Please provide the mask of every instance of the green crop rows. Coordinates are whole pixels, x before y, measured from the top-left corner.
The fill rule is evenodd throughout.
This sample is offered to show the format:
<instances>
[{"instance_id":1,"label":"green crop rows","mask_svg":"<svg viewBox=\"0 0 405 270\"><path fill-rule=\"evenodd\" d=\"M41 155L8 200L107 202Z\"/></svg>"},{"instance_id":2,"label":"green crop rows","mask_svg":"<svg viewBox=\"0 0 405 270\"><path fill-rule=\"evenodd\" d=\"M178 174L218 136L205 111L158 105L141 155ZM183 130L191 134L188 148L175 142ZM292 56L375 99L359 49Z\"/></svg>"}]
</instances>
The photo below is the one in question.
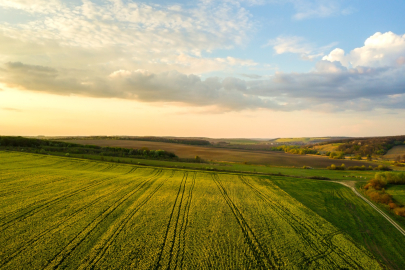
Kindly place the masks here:
<instances>
[{"instance_id":1,"label":"green crop rows","mask_svg":"<svg viewBox=\"0 0 405 270\"><path fill-rule=\"evenodd\" d=\"M385 268L384 262L339 226L335 226L332 219L323 218L317 210L302 203L280 187L281 177L265 178L243 175L135 166L32 154L0 152L0 269L209 269L378 269Z\"/></svg>"}]
</instances>

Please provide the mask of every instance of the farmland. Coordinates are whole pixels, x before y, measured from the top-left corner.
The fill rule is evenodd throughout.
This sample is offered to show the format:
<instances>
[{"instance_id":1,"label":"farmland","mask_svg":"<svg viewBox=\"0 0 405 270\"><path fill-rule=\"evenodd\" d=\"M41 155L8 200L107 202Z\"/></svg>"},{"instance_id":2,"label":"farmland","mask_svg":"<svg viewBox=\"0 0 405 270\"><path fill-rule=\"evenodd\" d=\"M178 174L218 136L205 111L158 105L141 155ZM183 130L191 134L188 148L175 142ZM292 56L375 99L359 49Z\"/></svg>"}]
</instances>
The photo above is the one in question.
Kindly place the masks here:
<instances>
[{"instance_id":1,"label":"farmland","mask_svg":"<svg viewBox=\"0 0 405 270\"><path fill-rule=\"evenodd\" d=\"M174 153L181 158L195 158L195 156L199 156L205 160L223 161L230 162L261 164L277 166L298 166L296 167L309 166L319 168L325 168L333 164L340 164L344 162L346 166L353 166L370 165L373 163L362 162L347 160L332 160L325 157L304 155L297 155L276 151L250 151L214 148L176 144L157 142L123 140L122 140L67 140L67 142L82 144L89 144L101 146L132 148L138 148L146 147L152 150L162 149L163 150Z\"/></svg>"},{"instance_id":2,"label":"farmland","mask_svg":"<svg viewBox=\"0 0 405 270\"><path fill-rule=\"evenodd\" d=\"M394 200L400 203L401 204L405 205L405 186L403 185L394 186L396 185L391 185L386 188L386 192L393 196Z\"/></svg>"},{"instance_id":3,"label":"farmland","mask_svg":"<svg viewBox=\"0 0 405 270\"><path fill-rule=\"evenodd\" d=\"M243 268L266 269L339 269L383 269L387 267L394 269L405 268L404 242L399 233L391 229L389 224L346 188L333 183L282 177L260 177L247 175L149 167L13 152L0 152L0 225L2 233L0 237L0 269L130 269L165 269L172 268L195 269L239 269Z\"/></svg>"},{"instance_id":4,"label":"farmland","mask_svg":"<svg viewBox=\"0 0 405 270\"><path fill-rule=\"evenodd\" d=\"M303 144L314 143L323 142L340 139L345 138L343 137L303 137L301 138L280 138L272 140L271 139L272 142L283 143L292 143Z\"/></svg>"},{"instance_id":5,"label":"farmland","mask_svg":"<svg viewBox=\"0 0 405 270\"><path fill-rule=\"evenodd\" d=\"M391 160L395 160L398 156L400 156L402 160L404 155L405 155L405 145L397 145L399 146L395 146L387 152L388 153L384 155L384 158Z\"/></svg>"}]
</instances>

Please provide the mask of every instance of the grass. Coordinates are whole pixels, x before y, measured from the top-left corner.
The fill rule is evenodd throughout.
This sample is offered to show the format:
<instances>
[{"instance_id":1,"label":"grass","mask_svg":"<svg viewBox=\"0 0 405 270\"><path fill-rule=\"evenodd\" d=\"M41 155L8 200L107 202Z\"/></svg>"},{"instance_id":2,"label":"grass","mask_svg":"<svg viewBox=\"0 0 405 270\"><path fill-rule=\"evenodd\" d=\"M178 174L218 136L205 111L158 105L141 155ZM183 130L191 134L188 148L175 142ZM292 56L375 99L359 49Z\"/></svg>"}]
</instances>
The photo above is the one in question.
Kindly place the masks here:
<instances>
[{"instance_id":1,"label":"grass","mask_svg":"<svg viewBox=\"0 0 405 270\"><path fill-rule=\"evenodd\" d=\"M191 269L257 269L261 268L290 269L383 269L385 264L391 263L403 268L404 254L393 251L404 251L404 242L393 230L385 235L385 245L379 247L379 251L392 253L387 262L380 260L373 250L351 234L348 228L353 225L352 230L364 230L361 223L342 224L348 220L356 220L358 212L351 212L340 204L342 197L360 211L362 217L368 214L367 222L374 219L375 225L371 229L388 226L373 211L335 184L277 176L272 177L139 166L15 152L0 152L0 269L76 269L80 268L115 269L131 268L142 269L178 268ZM379 239L385 230L371 232ZM324 209L326 201L331 209Z\"/></svg>"},{"instance_id":2,"label":"grass","mask_svg":"<svg viewBox=\"0 0 405 270\"><path fill-rule=\"evenodd\" d=\"M318 181L290 179L273 180L273 182L307 207L334 225L341 231L349 235L357 243L365 247L369 250L385 264L392 269L404 269L405 265L405 255L403 251L405 247L404 237L390 224L380 215L375 211L370 211L370 207L353 193L350 189L336 183L332 183L325 181ZM404 219L399 217L402 221L402 225L405 225ZM262 181L266 184L266 179ZM398 220L398 216L394 219Z\"/></svg>"},{"instance_id":3,"label":"grass","mask_svg":"<svg viewBox=\"0 0 405 270\"><path fill-rule=\"evenodd\" d=\"M386 192L393 196L394 200L398 202L403 205L405 205L405 186L403 185L390 185L386 188Z\"/></svg>"}]
</instances>

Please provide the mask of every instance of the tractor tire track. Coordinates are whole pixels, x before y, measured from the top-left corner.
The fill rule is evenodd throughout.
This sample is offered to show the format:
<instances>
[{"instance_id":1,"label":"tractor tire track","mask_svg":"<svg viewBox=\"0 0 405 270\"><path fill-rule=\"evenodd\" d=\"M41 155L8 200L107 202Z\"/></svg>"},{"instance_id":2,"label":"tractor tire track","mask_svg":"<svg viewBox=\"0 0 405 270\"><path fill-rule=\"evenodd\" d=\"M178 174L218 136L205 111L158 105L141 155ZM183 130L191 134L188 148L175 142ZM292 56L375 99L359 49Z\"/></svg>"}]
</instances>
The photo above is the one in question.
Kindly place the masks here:
<instances>
[{"instance_id":1,"label":"tractor tire track","mask_svg":"<svg viewBox=\"0 0 405 270\"><path fill-rule=\"evenodd\" d=\"M174 227L173 237L171 242L172 244L170 249L169 256L168 268L170 269L173 257L174 245L175 247L176 240L176 236L178 239L179 237L178 243L179 241L179 246L180 246L181 234L179 234L180 236L178 237L177 236L177 231L179 226L178 226L180 218L182 205L188 177L188 173L187 172L186 177L183 186L183 190L181 196L180 202L178 207L178 211L176 221ZM180 250L178 248L177 251L176 255L178 256ZM185 212L184 210L183 217L183 221L184 223ZM181 233L181 227L184 225L182 224L180 228L180 233Z\"/></svg>"},{"instance_id":2,"label":"tractor tire track","mask_svg":"<svg viewBox=\"0 0 405 270\"><path fill-rule=\"evenodd\" d=\"M271 207L296 233L296 234L300 236L308 246L310 246L313 251L320 253L323 252L319 248L311 239L309 235L311 235L316 238L321 238L318 234L311 232L315 229L309 224L302 223L297 217L286 208L278 203L274 199L269 198L240 175L240 180L252 189L252 190L257 196ZM305 254L296 260L294 264L299 265L303 261L309 260L312 256L308 258ZM334 264L334 262L328 259L328 263ZM298 223L301 227L297 226ZM321 244L324 245L324 243Z\"/></svg>"},{"instance_id":3,"label":"tractor tire track","mask_svg":"<svg viewBox=\"0 0 405 270\"><path fill-rule=\"evenodd\" d=\"M18 191L14 186L10 191L5 190L5 191L0 193L0 197L2 197L15 193L21 193L21 190L32 189L32 188L44 186L65 180L69 179L66 177L60 177L58 178L47 181L49 182L43 182L31 185L20 187L18 187Z\"/></svg>"},{"instance_id":4,"label":"tractor tire track","mask_svg":"<svg viewBox=\"0 0 405 270\"><path fill-rule=\"evenodd\" d=\"M165 248L168 240L168 236L172 221L176 207L183 185L185 186L185 182L187 178L187 173L188 172L184 173L179 189L177 193L175 201L173 205L172 210L170 215L168 224L166 230L164 238L160 252L159 252L157 261L155 264L154 269L159 269L160 266L161 268L161 262L164 251ZM183 193L181 194L184 194L184 190L183 188ZM170 263L169 266L170 268Z\"/></svg>"},{"instance_id":5,"label":"tractor tire track","mask_svg":"<svg viewBox=\"0 0 405 270\"><path fill-rule=\"evenodd\" d=\"M132 169L130 170L126 173L122 174L125 175L132 173L138 169L140 167L132 167L134 168L130 168Z\"/></svg>"},{"instance_id":6,"label":"tractor tire track","mask_svg":"<svg viewBox=\"0 0 405 270\"><path fill-rule=\"evenodd\" d=\"M123 219L116 230L101 244L102 248L98 250L95 256L91 259L87 261L86 265L81 265L78 269L91 269L102 259L106 252L108 250L112 243L116 238L122 231L133 217L143 206L149 202L149 201L158 191L166 182L166 181L174 176L175 172L172 170L172 174L166 178L144 199L126 216Z\"/></svg>"},{"instance_id":7,"label":"tractor tire track","mask_svg":"<svg viewBox=\"0 0 405 270\"><path fill-rule=\"evenodd\" d=\"M38 202L40 202L47 201L43 204L38 206L8 221L3 223L4 224L0 224L0 230L4 230L8 228L14 224L15 222L20 221L48 208L53 204L64 200L65 199L69 198L103 183L106 181L116 178L117 177L112 177L107 179L99 180L95 180L91 182L87 185L78 189L77 189L70 193L61 195L56 198L46 201L47 200L45 199ZM8 217L15 214L15 211L7 216ZM16 210L19 212L22 210Z\"/></svg>"},{"instance_id":8,"label":"tractor tire track","mask_svg":"<svg viewBox=\"0 0 405 270\"><path fill-rule=\"evenodd\" d=\"M321 241L319 242L325 250L320 250L320 248L311 240L310 235L316 239L323 239L324 237L318 233L317 228L308 223L304 223L293 213L291 213L289 209L283 206L274 200L273 200L264 194L245 179L240 175L240 179L249 187L253 190L256 195L268 204L272 209L278 213L280 217L296 231L297 235L301 236L305 243L312 248L312 249L319 254L324 252L330 248L331 244L326 241ZM355 261L338 248L332 250L345 262L353 268L361 269L361 266ZM330 258L326 258L326 261L332 265L336 265L336 262ZM295 261L309 260L314 256L308 257L304 256ZM300 228L295 224L299 224Z\"/></svg>"},{"instance_id":9,"label":"tractor tire track","mask_svg":"<svg viewBox=\"0 0 405 270\"><path fill-rule=\"evenodd\" d=\"M235 217L241 229L244 236L245 240L253 254L257 263L259 264L258 267L262 269L276 269L277 267L268 256L267 252L263 249L262 245L259 241L240 211L234 203L230 198L226 190L220 181L216 174L211 174L213 180L216 184L219 190Z\"/></svg>"},{"instance_id":10,"label":"tractor tire track","mask_svg":"<svg viewBox=\"0 0 405 270\"><path fill-rule=\"evenodd\" d=\"M113 212L120 206L127 201L137 192L144 186L149 182L153 181L159 178L163 170L157 170L154 175L149 178L145 179L134 188L133 190L122 197L92 220L83 230L79 233L61 250L54 256L44 268L45 269L54 269L58 268L69 255L73 252L98 225Z\"/></svg>"},{"instance_id":11,"label":"tractor tire track","mask_svg":"<svg viewBox=\"0 0 405 270\"><path fill-rule=\"evenodd\" d=\"M25 242L23 246L15 251L11 254L6 256L6 258L1 258L0 268L7 264L7 263L11 261L22 252L32 246L45 236L50 233L54 230L56 229L60 229L66 226L65 222L74 217L84 210L94 206L97 203L103 199L114 193L124 189L131 183L127 183L124 187L117 188L110 192L99 197L87 204L81 207L74 212L70 214L64 218L60 220L55 224L43 231L39 234ZM59 227L62 223L65 226Z\"/></svg>"},{"instance_id":12,"label":"tractor tire track","mask_svg":"<svg viewBox=\"0 0 405 270\"><path fill-rule=\"evenodd\" d=\"M190 186L188 197L186 202L185 211L183 218L182 225L180 229L181 241L179 240L177 257L176 255L175 269L177 269L178 264L178 260L180 252L181 249L181 251L180 269L183 269L185 253L186 237L187 230L189 221L189 218L190 208L192 200L193 190L195 186L195 181L197 173L195 171L192 181L191 188ZM183 247L181 248L181 242L183 243Z\"/></svg>"}]
</instances>

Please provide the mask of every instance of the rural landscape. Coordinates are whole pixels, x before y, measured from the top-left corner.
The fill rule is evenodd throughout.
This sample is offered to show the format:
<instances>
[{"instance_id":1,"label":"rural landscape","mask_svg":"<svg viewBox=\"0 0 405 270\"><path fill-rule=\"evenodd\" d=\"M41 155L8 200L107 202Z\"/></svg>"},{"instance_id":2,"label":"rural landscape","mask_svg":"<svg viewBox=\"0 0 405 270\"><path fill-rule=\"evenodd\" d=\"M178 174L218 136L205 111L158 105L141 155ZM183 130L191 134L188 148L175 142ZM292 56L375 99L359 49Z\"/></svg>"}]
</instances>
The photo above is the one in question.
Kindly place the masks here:
<instances>
[{"instance_id":1,"label":"rural landscape","mask_svg":"<svg viewBox=\"0 0 405 270\"><path fill-rule=\"evenodd\" d=\"M405 270L405 1L285 0L0 0L0 270L163 270L326 269Z\"/></svg>"},{"instance_id":2,"label":"rural landscape","mask_svg":"<svg viewBox=\"0 0 405 270\"><path fill-rule=\"evenodd\" d=\"M405 246L405 166L404 154L405 136L377 138L333 138L314 144L310 142L284 145L285 152L277 149L265 150L267 142L234 140L234 149L225 144L189 138L163 138L119 138L115 137L95 138L27 138L2 136L0 140L0 158L1 253L1 269L241 269L403 269L405 262L403 250ZM312 154L291 154L291 149L301 150L316 149L336 150ZM354 153L345 154L337 150L355 143L359 146ZM241 150L245 145L265 145L262 150ZM368 151L371 147L381 155L372 153L367 161ZM242 156L246 161L237 161ZM368 142L360 145L357 141Z\"/></svg>"}]
</instances>

